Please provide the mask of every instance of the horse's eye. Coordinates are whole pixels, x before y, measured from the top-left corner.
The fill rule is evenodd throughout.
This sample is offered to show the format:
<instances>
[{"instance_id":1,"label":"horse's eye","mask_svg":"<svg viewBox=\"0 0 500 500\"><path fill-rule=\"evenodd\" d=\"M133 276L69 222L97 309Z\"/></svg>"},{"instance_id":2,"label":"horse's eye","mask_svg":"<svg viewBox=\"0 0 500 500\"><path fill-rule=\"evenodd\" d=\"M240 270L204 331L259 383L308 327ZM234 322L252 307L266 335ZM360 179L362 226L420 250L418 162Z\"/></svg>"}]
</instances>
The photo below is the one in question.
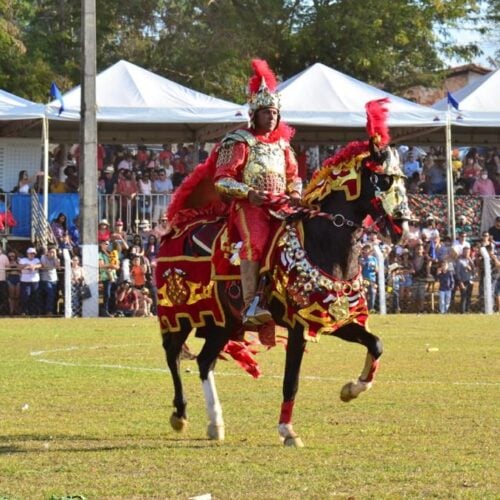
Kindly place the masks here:
<instances>
[{"instance_id":1,"label":"horse's eye","mask_svg":"<svg viewBox=\"0 0 500 500\"><path fill-rule=\"evenodd\" d=\"M383 175L379 175L379 188L384 191L389 189L391 187L393 180L392 176Z\"/></svg>"}]
</instances>

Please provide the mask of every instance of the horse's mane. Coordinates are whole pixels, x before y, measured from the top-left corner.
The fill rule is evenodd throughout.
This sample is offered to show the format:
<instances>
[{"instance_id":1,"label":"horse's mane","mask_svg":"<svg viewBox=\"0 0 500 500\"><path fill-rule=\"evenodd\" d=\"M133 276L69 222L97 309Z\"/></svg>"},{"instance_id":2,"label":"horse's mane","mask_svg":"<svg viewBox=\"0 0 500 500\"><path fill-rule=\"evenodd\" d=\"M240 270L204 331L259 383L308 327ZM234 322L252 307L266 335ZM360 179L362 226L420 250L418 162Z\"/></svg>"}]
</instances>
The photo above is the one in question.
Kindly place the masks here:
<instances>
[{"instance_id":1,"label":"horse's mane","mask_svg":"<svg viewBox=\"0 0 500 500\"><path fill-rule=\"evenodd\" d=\"M228 213L228 205L220 197L214 186L213 178L215 174L217 156L216 155L218 147L215 147L205 162L196 166L192 173L187 176L176 190L168 207L167 213L167 217L173 227L179 226L192 221L198 218L207 216L214 217L225 215Z\"/></svg>"},{"instance_id":2,"label":"horse's mane","mask_svg":"<svg viewBox=\"0 0 500 500\"><path fill-rule=\"evenodd\" d=\"M322 199L332 190L331 181L334 176L336 179L339 172L349 172L358 167L362 159L369 155L369 141L354 141L349 143L343 148L324 160L321 168L316 171L308 185L306 186L303 197L307 204Z\"/></svg>"}]
</instances>

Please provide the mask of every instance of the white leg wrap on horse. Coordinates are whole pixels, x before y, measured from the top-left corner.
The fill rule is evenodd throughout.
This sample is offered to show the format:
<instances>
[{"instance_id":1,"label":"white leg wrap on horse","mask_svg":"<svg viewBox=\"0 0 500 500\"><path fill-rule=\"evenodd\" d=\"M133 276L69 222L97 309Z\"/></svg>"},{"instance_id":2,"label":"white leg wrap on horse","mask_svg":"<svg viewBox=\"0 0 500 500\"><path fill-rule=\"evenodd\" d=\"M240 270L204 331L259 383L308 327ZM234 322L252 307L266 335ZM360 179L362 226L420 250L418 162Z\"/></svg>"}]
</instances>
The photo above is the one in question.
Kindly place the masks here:
<instances>
[{"instance_id":1,"label":"white leg wrap on horse","mask_svg":"<svg viewBox=\"0 0 500 500\"><path fill-rule=\"evenodd\" d=\"M305 447L300 437L296 433L293 429L292 423L280 423L278 427L280 438L284 445L286 446Z\"/></svg>"},{"instance_id":2,"label":"white leg wrap on horse","mask_svg":"<svg viewBox=\"0 0 500 500\"><path fill-rule=\"evenodd\" d=\"M224 423L222 414L222 410L216 389L213 371L209 371L207 380L203 381L202 384L205 400L207 413L209 419L209 423L207 431L208 437L211 439L220 440L224 440Z\"/></svg>"}]
</instances>

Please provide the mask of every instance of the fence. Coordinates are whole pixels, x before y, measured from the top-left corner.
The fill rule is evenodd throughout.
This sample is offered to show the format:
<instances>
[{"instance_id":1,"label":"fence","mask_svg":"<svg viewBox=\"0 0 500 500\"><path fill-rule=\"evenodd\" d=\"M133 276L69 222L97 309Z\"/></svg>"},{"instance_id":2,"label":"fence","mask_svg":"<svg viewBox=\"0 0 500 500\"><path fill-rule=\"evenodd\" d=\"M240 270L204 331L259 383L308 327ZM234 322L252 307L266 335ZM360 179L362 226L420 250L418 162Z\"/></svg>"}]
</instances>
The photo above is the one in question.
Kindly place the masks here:
<instances>
[{"instance_id":1,"label":"fence","mask_svg":"<svg viewBox=\"0 0 500 500\"><path fill-rule=\"evenodd\" d=\"M128 234L137 233L139 229L139 224L143 221L148 221L150 226L154 223L158 222L159 218L164 215L171 200L171 194L155 194L147 195L139 194L133 198L116 194L100 194L98 198L98 207L99 219L106 219L113 226L116 219L121 219L124 225L124 229Z\"/></svg>"},{"instance_id":2,"label":"fence","mask_svg":"<svg viewBox=\"0 0 500 500\"><path fill-rule=\"evenodd\" d=\"M390 286L389 273L387 266L384 265L384 256L378 245L374 245L374 253L378 261L378 277L377 298L376 302L377 306L376 311L383 315L392 312L414 313L419 311L416 310L416 304L412 297L413 289L410 293L410 299L402 303L398 300L399 307L395 308L392 304L388 303L395 293L399 294L399 290L395 290ZM473 289L476 300L470 312L482 312L488 314L493 314L494 293L496 280L491 271L491 260L486 248L481 247L480 253L484 263L484 275L481 283L480 279L475 279ZM432 313L439 313L439 292L437 288L437 280L430 278L425 286L425 312ZM458 305L455 300L456 290L452 293L452 301L450 312L460 312Z\"/></svg>"}]
</instances>

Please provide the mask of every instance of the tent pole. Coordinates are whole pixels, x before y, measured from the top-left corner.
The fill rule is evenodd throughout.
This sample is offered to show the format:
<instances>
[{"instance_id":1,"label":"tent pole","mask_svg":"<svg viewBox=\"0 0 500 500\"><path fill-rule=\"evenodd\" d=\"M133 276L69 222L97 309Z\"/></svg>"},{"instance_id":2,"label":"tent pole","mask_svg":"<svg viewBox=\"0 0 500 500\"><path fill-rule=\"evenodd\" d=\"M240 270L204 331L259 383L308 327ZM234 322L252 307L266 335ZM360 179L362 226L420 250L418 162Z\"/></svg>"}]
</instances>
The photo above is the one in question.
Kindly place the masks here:
<instances>
[{"instance_id":1,"label":"tent pole","mask_svg":"<svg viewBox=\"0 0 500 500\"><path fill-rule=\"evenodd\" d=\"M451 142L451 119L449 106L448 105L446 124L446 155L447 177L447 186L448 218L448 232L453 242L455 239L455 221L454 198L454 188L453 171L451 157L451 150L452 146Z\"/></svg>"},{"instance_id":2,"label":"tent pole","mask_svg":"<svg viewBox=\"0 0 500 500\"><path fill-rule=\"evenodd\" d=\"M49 124L48 117L45 115L42 122L43 152L43 171L44 175L43 180L43 210L45 219L48 220L48 189L49 167L49 134L48 130Z\"/></svg>"}]
</instances>

